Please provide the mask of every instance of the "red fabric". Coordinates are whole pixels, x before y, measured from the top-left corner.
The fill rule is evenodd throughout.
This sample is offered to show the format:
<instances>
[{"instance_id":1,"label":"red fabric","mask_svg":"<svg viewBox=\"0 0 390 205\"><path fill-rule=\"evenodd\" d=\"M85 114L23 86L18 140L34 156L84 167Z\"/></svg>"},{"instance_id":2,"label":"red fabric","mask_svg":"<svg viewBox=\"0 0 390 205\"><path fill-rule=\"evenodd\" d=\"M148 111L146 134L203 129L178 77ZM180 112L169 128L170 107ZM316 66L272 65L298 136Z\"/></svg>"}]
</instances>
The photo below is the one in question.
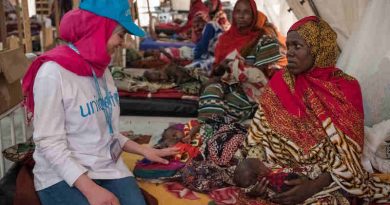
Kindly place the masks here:
<instances>
[{"instance_id":1,"label":"red fabric","mask_svg":"<svg viewBox=\"0 0 390 205\"><path fill-rule=\"evenodd\" d=\"M209 195L214 201L216 205L232 205L237 203L237 201L239 194L239 189L235 187L225 187L227 188L216 189L218 190L213 190Z\"/></svg>"},{"instance_id":2,"label":"red fabric","mask_svg":"<svg viewBox=\"0 0 390 205\"><path fill-rule=\"evenodd\" d=\"M115 21L104 17L98 16L90 12L78 9L66 13L62 19L60 26L60 38L70 43L73 43L80 53L80 56L66 45L59 46L43 54L34 61L28 69L23 79L22 89L26 97L25 102L27 109L33 113L34 109L33 89L35 77L42 64L49 61L54 61L66 69L80 76L92 76L92 72L91 68L93 68L97 76L101 77L110 62L111 58L107 51L107 43L117 25Z\"/></svg>"},{"instance_id":3,"label":"red fabric","mask_svg":"<svg viewBox=\"0 0 390 205\"><path fill-rule=\"evenodd\" d=\"M268 84L275 94L285 110L286 110L290 116L283 116L286 118L297 119L301 119L306 116L308 111L313 112L321 125L326 118L330 117L333 123L346 134L362 146L363 142L363 110L362 97L358 81L342 73L342 71L334 67L329 67L325 68L314 68L310 71L296 76L293 91L291 90L284 77L285 70L277 72ZM296 137L295 141L300 141L307 136L303 133ZM265 108L266 115L276 115L279 113L272 112ZM267 103L272 107L273 103L264 98L262 106ZM283 125L272 125L277 129ZM314 145L316 141L312 139L310 145ZM304 94L314 93L308 97ZM310 129L305 132L311 132ZM280 109L275 112L280 112Z\"/></svg>"},{"instance_id":4,"label":"red fabric","mask_svg":"<svg viewBox=\"0 0 390 205\"><path fill-rule=\"evenodd\" d=\"M40 200L34 186L34 177L32 172L33 166L25 165L23 165L19 172L17 176L16 183L16 187L13 205L25 205L27 201L29 205L41 205Z\"/></svg>"},{"instance_id":5,"label":"red fabric","mask_svg":"<svg viewBox=\"0 0 390 205\"><path fill-rule=\"evenodd\" d=\"M303 25L309 21L318 21L318 17L316 16L310 16L303 18L298 21L291 26L288 32L297 30L299 27Z\"/></svg>"},{"instance_id":6,"label":"red fabric","mask_svg":"<svg viewBox=\"0 0 390 205\"><path fill-rule=\"evenodd\" d=\"M185 199L194 200L198 200L199 198L194 192L180 184L176 182L168 182L164 184L164 185L168 191L175 195L177 197L181 199L183 198Z\"/></svg>"},{"instance_id":7,"label":"red fabric","mask_svg":"<svg viewBox=\"0 0 390 205\"><path fill-rule=\"evenodd\" d=\"M240 0L236 2L236 6L239 1L249 1L252 11L254 15L254 19L250 27L245 30L239 30L233 17L233 22L231 28L220 36L215 49L215 64L218 64L223 61L226 56L230 53L236 49L239 51L247 46L252 44L256 40L257 40L259 36L263 31L262 29L267 21L267 17L261 12L257 10L256 4L254 0ZM233 15L234 17L234 10Z\"/></svg>"},{"instance_id":8,"label":"red fabric","mask_svg":"<svg viewBox=\"0 0 390 205\"><path fill-rule=\"evenodd\" d=\"M179 26L178 24L174 23L160 23L156 25L155 28L157 30L177 30Z\"/></svg>"},{"instance_id":9,"label":"red fabric","mask_svg":"<svg viewBox=\"0 0 390 205\"><path fill-rule=\"evenodd\" d=\"M181 162L176 160L172 160L167 164L163 164L155 162L151 162L147 160L140 160L142 161L137 161L137 162L134 169L143 170L162 170L160 171L169 170L178 170L183 167L184 167L184 163Z\"/></svg>"},{"instance_id":10,"label":"red fabric","mask_svg":"<svg viewBox=\"0 0 390 205\"><path fill-rule=\"evenodd\" d=\"M217 7L215 11L213 12L216 12L222 10L222 4L220 0L211 0L211 2L213 6L214 9L215 5Z\"/></svg>"},{"instance_id":11,"label":"red fabric","mask_svg":"<svg viewBox=\"0 0 390 205\"><path fill-rule=\"evenodd\" d=\"M199 97L197 96L192 96L183 94L181 91L174 89L161 89L154 93L153 93L145 91L131 92L124 91L120 90L119 92L119 96L124 97L124 96L129 97L151 98L173 99L182 99L193 100L197 101Z\"/></svg>"},{"instance_id":12,"label":"red fabric","mask_svg":"<svg viewBox=\"0 0 390 205\"><path fill-rule=\"evenodd\" d=\"M204 11L204 12L208 13L209 11L208 7L201 1L203 0L195 0L192 4L191 2L189 13L187 17L187 22L184 26L179 29L178 29L177 33L187 32L192 26L192 21L196 13L200 11Z\"/></svg>"},{"instance_id":13,"label":"red fabric","mask_svg":"<svg viewBox=\"0 0 390 205\"><path fill-rule=\"evenodd\" d=\"M192 21L192 27L191 40L193 43L197 43L200 39L202 37L202 33L205 26L209 20L209 17L208 12L204 11L198 11L195 15Z\"/></svg>"},{"instance_id":14,"label":"red fabric","mask_svg":"<svg viewBox=\"0 0 390 205\"><path fill-rule=\"evenodd\" d=\"M185 162L196 157L196 156L200 154L199 148L190 144L187 144L179 142L180 143L175 144L174 147L179 149L177 154L174 157L174 159L180 161Z\"/></svg>"}]
</instances>

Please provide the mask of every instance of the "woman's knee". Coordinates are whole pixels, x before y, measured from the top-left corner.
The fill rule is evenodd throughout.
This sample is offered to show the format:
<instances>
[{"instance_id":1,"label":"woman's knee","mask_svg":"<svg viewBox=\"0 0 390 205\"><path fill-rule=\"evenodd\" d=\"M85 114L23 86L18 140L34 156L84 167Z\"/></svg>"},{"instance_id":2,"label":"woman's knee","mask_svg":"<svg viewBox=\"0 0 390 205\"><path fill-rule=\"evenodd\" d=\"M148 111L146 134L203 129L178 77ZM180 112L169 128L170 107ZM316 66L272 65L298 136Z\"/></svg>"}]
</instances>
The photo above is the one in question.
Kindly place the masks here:
<instances>
[{"instance_id":1,"label":"woman's knee","mask_svg":"<svg viewBox=\"0 0 390 205\"><path fill-rule=\"evenodd\" d=\"M205 87L201 96L205 96L212 95L215 97L223 98L224 93L222 85L219 83L213 83L211 84L210 84Z\"/></svg>"},{"instance_id":2,"label":"woman's knee","mask_svg":"<svg viewBox=\"0 0 390 205\"><path fill-rule=\"evenodd\" d=\"M40 199L42 205L50 205L54 204L59 205L65 205L69 204L76 205L89 205L87 198L76 188L74 187L70 187L66 182L62 181L49 187L42 190L38 191L38 195Z\"/></svg>"}]
</instances>

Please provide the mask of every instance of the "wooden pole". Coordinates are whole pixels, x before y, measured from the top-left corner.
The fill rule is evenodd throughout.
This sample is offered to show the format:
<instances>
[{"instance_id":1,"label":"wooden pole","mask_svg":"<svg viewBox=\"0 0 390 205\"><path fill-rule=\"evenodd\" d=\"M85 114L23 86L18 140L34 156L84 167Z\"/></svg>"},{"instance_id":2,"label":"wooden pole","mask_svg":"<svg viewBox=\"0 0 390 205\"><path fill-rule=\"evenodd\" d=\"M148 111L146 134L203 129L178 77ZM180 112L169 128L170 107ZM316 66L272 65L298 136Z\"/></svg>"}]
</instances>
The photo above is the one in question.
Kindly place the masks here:
<instances>
[{"instance_id":1,"label":"wooden pole","mask_svg":"<svg viewBox=\"0 0 390 205\"><path fill-rule=\"evenodd\" d=\"M42 52L46 50L46 40L47 36L46 33L46 29L47 29L44 20L41 24L41 29L40 33L42 34L41 37L41 50Z\"/></svg>"},{"instance_id":2,"label":"wooden pole","mask_svg":"<svg viewBox=\"0 0 390 205\"><path fill-rule=\"evenodd\" d=\"M55 21L57 36L59 36L59 32L60 16L60 12L61 12L59 8L58 1L59 0L54 0L54 7L55 17Z\"/></svg>"},{"instance_id":3,"label":"wooden pole","mask_svg":"<svg viewBox=\"0 0 390 205\"><path fill-rule=\"evenodd\" d=\"M149 19L152 19L152 12L151 14L150 4L149 0L147 0L147 5L149 17Z\"/></svg>"},{"instance_id":4,"label":"wooden pole","mask_svg":"<svg viewBox=\"0 0 390 205\"><path fill-rule=\"evenodd\" d=\"M29 14L28 7L28 0L22 0L22 4L23 20L23 26L24 32L25 46L26 52L32 52L32 46L31 31Z\"/></svg>"},{"instance_id":5,"label":"wooden pole","mask_svg":"<svg viewBox=\"0 0 390 205\"><path fill-rule=\"evenodd\" d=\"M17 23L18 32L19 42L19 46L22 47L24 42L23 41L22 20L21 13L20 15L21 6L19 0L17 0L15 1L16 5L16 9Z\"/></svg>"},{"instance_id":6,"label":"wooden pole","mask_svg":"<svg viewBox=\"0 0 390 205\"><path fill-rule=\"evenodd\" d=\"M131 13L133 20L134 21L138 20L137 21L138 26L140 26L140 20L138 12L138 7L136 10L135 6L138 4L134 3L137 1L135 0L129 0L129 4L131 8ZM137 17L137 19L134 18Z\"/></svg>"},{"instance_id":7,"label":"wooden pole","mask_svg":"<svg viewBox=\"0 0 390 205\"><path fill-rule=\"evenodd\" d=\"M6 39L7 35L6 26L6 18L4 8L4 6L2 2L0 4L0 34L1 38L0 40L2 44L2 48L0 48L0 50L3 49L5 50L6 48Z\"/></svg>"},{"instance_id":8,"label":"wooden pole","mask_svg":"<svg viewBox=\"0 0 390 205\"><path fill-rule=\"evenodd\" d=\"M78 8L79 6L79 0L72 0L73 4L73 8Z\"/></svg>"}]
</instances>

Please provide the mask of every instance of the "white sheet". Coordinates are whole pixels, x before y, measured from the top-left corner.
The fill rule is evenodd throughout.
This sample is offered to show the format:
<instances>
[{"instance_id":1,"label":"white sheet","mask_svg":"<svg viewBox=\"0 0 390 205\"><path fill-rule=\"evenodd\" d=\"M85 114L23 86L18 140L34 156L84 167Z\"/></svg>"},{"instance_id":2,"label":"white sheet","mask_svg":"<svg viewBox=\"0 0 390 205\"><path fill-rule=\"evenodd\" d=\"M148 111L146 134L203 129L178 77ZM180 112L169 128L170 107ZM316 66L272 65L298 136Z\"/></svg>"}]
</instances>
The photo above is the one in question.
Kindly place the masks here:
<instances>
[{"instance_id":1,"label":"white sheet","mask_svg":"<svg viewBox=\"0 0 390 205\"><path fill-rule=\"evenodd\" d=\"M342 53L338 61L337 66L358 79L360 83L363 95L365 115L365 125L372 126L390 118L390 40L389 36L390 30L390 1L386 0L376 0L370 1L358 29L354 32L344 48Z\"/></svg>"}]
</instances>

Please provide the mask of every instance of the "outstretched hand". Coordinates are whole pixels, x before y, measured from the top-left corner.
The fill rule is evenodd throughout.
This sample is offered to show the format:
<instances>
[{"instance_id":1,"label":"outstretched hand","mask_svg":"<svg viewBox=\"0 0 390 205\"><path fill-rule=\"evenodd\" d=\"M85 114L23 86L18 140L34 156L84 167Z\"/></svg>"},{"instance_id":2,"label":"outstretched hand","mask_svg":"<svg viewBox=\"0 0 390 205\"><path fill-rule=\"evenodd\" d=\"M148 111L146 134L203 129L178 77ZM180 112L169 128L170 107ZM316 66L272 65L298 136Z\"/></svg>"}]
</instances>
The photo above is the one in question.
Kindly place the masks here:
<instances>
[{"instance_id":1,"label":"outstretched hand","mask_svg":"<svg viewBox=\"0 0 390 205\"><path fill-rule=\"evenodd\" d=\"M168 164L169 162L168 160L163 158L163 157L170 156L177 154L178 154L179 150L179 149L175 147L172 147L163 149L148 148L146 149L143 154L145 158L151 161L160 163L164 164Z\"/></svg>"},{"instance_id":2,"label":"outstretched hand","mask_svg":"<svg viewBox=\"0 0 390 205\"><path fill-rule=\"evenodd\" d=\"M225 72L231 73L232 72L229 66L229 63L233 60L227 59L224 60L216 67L212 70L211 76L222 76L226 73Z\"/></svg>"},{"instance_id":3,"label":"outstretched hand","mask_svg":"<svg viewBox=\"0 0 390 205\"><path fill-rule=\"evenodd\" d=\"M319 191L318 186L317 188L315 181L303 178L298 178L300 179L296 179L283 182L288 185L294 187L287 191L277 194L272 197L271 201L278 204L298 204L303 202L307 199Z\"/></svg>"}]
</instances>

